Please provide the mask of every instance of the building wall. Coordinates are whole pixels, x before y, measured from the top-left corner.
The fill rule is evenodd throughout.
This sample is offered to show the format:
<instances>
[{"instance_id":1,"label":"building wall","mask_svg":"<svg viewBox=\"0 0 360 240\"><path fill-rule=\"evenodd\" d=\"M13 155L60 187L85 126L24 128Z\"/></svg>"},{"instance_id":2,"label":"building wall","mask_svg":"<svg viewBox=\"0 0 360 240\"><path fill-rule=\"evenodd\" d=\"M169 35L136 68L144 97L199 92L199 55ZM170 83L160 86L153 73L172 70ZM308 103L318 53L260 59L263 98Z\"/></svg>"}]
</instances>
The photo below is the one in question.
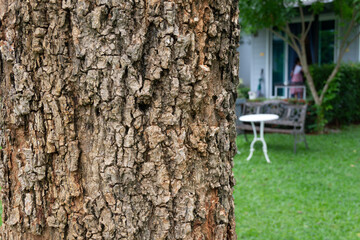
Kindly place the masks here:
<instances>
[{"instance_id":1,"label":"building wall","mask_svg":"<svg viewBox=\"0 0 360 240\"><path fill-rule=\"evenodd\" d=\"M259 30L256 35L244 36L244 40L240 45L239 49L240 53L240 67L239 76L244 80L244 84L250 87L251 91L257 92L261 69L264 69L265 91L265 97L271 97L270 86L271 88L271 71L272 65L270 60L272 44L271 40L269 36L270 34L268 30ZM360 62L360 41L359 36L350 46L344 56L342 62ZM339 23L337 21L337 31L344 35L344 30L342 30ZM341 46L340 45L340 39L337 39L337 47ZM335 51L335 60L338 54L338 48Z\"/></svg>"},{"instance_id":2,"label":"building wall","mask_svg":"<svg viewBox=\"0 0 360 240\"><path fill-rule=\"evenodd\" d=\"M266 84L269 81L268 76L268 67L269 63L268 59L269 57L268 44L269 46L268 38L268 34L267 30L260 30L252 39L252 54L251 65L252 63L251 72L251 91L255 91L256 92L258 85L261 72L262 68L264 71L264 78ZM267 93L267 86L265 86L265 90Z\"/></svg>"},{"instance_id":3,"label":"building wall","mask_svg":"<svg viewBox=\"0 0 360 240\"><path fill-rule=\"evenodd\" d=\"M347 49L342 62L358 62L359 60L359 40L356 41L350 45L351 46Z\"/></svg>"},{"instance_id":4,"label":"building wall","mask_svg":"<svg viewBox=\"0 0 360 240\"><path fill-rule=\"evenodd\" d=\"M359 37L357 37L355 41L346 49L346 52L343 58L342 62L359 62L360 58L359 53L359 44ZM357 29L357 30L353 32L351 36L349 37L350 39L354 37L357 32L358 34L359 29ZM342 37L345 33L345 29L341 29L340 27L341 34ZM338 39L338 46L340 46L340 39ZM345 25L346 27L346 24Z\"/></svg>"},{"instance_id":5,"label":"building wall","mask_svg":"<svg viewBox=\"0 0 360 240\"><path fill-rule=\"evenodd\" d=\"M252 64L251 65L252 53L252 37L248 35L242 35L241 38L240 45L238 49L238 50L240 54L239 75L239 79L240 77L243 81L243 84L248 87L250 87L251 74L251 70Z\"/></svg>"}]
</instances>

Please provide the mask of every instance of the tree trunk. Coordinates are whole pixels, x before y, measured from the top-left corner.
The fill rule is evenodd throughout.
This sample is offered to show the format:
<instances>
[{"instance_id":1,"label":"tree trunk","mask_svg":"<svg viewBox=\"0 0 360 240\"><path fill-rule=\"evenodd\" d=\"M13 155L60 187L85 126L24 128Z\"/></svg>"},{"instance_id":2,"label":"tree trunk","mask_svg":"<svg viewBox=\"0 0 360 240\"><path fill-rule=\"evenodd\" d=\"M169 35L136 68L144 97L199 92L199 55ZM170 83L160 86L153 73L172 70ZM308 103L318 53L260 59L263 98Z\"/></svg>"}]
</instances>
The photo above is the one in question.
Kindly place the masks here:
<instances>
[{"instance_id":1,"label":"tree trunk","mask_svg":"<svg viewBox=\"0 0 360 240\"><path fill-rule=\"evenodd\" d=\"M314 99L315 104L320 106L322 103L321 99L320 99L314 83L313 78L310 72L309 66L306 64L307 65L302 65L304 74L308 85L312 95Z\"/></svg>"},{"instance_id":2,"label":"tree trunk","mask_svg":"<svg viewBox=\"0 0 360 240\"><path fill-rule=\"evenodd\" d=\"M0 86L1 104L0 143L3 148L0 152L0 184L2 188L3 214L2 239L235 239L232 162L235 151L234 103L236 98L235 90L238 80L238 57L236 51L239 40L237 0L198 1L123 0L115 1L106 0L88 1L54 0L40 1L0 0Z\"/></svg>"}]
</instances>

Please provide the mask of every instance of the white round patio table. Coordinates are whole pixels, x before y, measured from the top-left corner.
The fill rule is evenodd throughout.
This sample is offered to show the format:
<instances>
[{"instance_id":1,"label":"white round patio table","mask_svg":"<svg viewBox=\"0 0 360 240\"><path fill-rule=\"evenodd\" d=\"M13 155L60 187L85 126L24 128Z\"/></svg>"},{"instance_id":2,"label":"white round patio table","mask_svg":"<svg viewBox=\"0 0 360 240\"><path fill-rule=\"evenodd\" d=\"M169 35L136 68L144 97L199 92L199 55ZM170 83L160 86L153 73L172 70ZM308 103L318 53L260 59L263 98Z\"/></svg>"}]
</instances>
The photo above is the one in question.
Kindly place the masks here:
<instances>
[{"instance_id":1,"label":"white round patio table","mask_svg":"<svg viewBox=\"0 0 360 240\"><path fill-rule=\"evenodd\" d=\"M264 122L269 121L278 120L279 116L275 114L252 114L248 115L240 116L239 120L245 122L249 122L251 123L254 135L254 138L250 146L250 154L247 159L248 161L252 158L254 150L254 145L256 141L261 141L263 145L263 152L265 156L267 162L270 163L270 161L267 152L267 146L264 137ZM255 122L260 122L260 137L257 137L257 133L255 125Z\"/></svg>"}]
</instances>

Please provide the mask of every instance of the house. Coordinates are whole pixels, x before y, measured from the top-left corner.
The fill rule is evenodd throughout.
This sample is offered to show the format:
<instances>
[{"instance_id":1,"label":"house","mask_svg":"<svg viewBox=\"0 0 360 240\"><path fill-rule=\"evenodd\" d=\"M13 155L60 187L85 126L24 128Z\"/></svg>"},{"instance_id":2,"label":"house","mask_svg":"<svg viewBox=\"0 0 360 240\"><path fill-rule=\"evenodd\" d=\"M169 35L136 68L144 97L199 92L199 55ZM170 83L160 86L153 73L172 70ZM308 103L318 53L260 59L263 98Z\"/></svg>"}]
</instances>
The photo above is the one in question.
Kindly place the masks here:
<instances>
[{"instance_id":1,"label":"house","mask_svg":"<svg viewBox=\"0 0 360 240\"><path fill-rule=\"evenodd\" d=\"M297 56L294 50L285 42L282 39L271 33L270 29L263 29L252 35L246 35L242 34L239 47L240 57L240 63L239 76L242 80L244 85L248 86L253 92L258 92L259 78L263 79L261 87L261 92L264 97L271 98L275 96L275 85L280 84L284 84L290 82L290 74L294 66ZM340 36L344 34L344 26L343 21L336 16L335 13L328 10L318 15L315 19L307 36L306 43L307 59L309 64L318 64L331 63L335 62L339 53L339 48L341 40ZM358 37L347 49L342 61L345 62L360 62L360 40ZM289 27L293 33L300 33L301 29L301 18L293 19ZM303 2L308 5L314 1L308 0ZM305 16L305 21L309 21L311 16ZM277 93L280 95L285 92Z\"/></svg>"}]
</instances>

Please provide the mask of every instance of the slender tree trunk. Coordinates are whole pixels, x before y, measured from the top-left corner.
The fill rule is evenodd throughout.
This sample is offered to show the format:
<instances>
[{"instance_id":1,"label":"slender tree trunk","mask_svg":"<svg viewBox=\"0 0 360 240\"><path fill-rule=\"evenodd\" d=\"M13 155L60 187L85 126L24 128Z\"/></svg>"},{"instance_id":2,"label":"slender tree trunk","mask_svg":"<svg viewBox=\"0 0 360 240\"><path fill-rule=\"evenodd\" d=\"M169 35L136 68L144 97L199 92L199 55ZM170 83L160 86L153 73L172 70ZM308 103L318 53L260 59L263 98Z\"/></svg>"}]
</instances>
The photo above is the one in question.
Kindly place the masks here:
<instances>
[{"instance_id":1,"label":"slender tree trunk","mask_svg":"<svg viewBox=\"0 0 360 240\"><path fill-rule=\"evenodd\" d=\"M232 162L235 151L234 103L236 97L235 90L238 80L238 58L236 51L239 40L237 0L198 1L120 0L38 1L0 0L0 68L1 120L0 183L2 190L3 212L2 239L224 239L235 239Z\"/></svg>"},{"instance_id":2,"label":"slender tree trunk","mask_svg":"<svg viewBox=\"0 0 360 240\"><path fill-rule=\"evenodd\" d=\"M289 24L281 30L287 34L288 38L286 38L279 32L273 30L271 31L281 38L291 46L297 54L301 62L304 74L311 93L313 97L315 104L317 108L317 131L323 132L326 122L324 114L324 110L322 106L325 96L329 87L331 83L334 79L340 68L340 65L346 49L356 40L360 33L356 34L350 38L352 31L355 27L357 12L354 10L352 18L347 24L346 30L343 37L342 41L339 47L339 53L337 59L336 64L333 70L326 80L325 84L321 90L320 95L315 87L314 80L311 74L307 60L305 41L307 35L311 27L312 21L310 21L306 30L305 26L305 22L302 8L300 5L299 9L301 18L302 30L301 36L299 37L293 34L290 29Z\"/></svg>"},{"instance_id":3,"label":"slender tree trunk","mask_svg":"<svg viewBox=\"0 0 360 240\"><path fill-rule=\"evenodd\" d=\"M314 99L315 104L319 106L321 105L321 99L320 99L313 80L312 76L310 72L309 66L307 60L306 50L305 41L306 36L302 38L300 42L300 49L301 49L299 53L297 53L299 57L302 67L303 72L304 74L311 93Z\"/></svg>"},{"instance_id":4,"label":"slender tree trunk","mask_svg":"<svg viewBox=\"0 0 360 240\"><path fill-rule=\"evenodd\" d=\"M302 65L304 74L306 78L306 80L312 95L314 99L315 104L320 106L322 103L321 99L319 97L317 90L316 90L314 82L308 65Z\"/></svg>"}]
</instances>

